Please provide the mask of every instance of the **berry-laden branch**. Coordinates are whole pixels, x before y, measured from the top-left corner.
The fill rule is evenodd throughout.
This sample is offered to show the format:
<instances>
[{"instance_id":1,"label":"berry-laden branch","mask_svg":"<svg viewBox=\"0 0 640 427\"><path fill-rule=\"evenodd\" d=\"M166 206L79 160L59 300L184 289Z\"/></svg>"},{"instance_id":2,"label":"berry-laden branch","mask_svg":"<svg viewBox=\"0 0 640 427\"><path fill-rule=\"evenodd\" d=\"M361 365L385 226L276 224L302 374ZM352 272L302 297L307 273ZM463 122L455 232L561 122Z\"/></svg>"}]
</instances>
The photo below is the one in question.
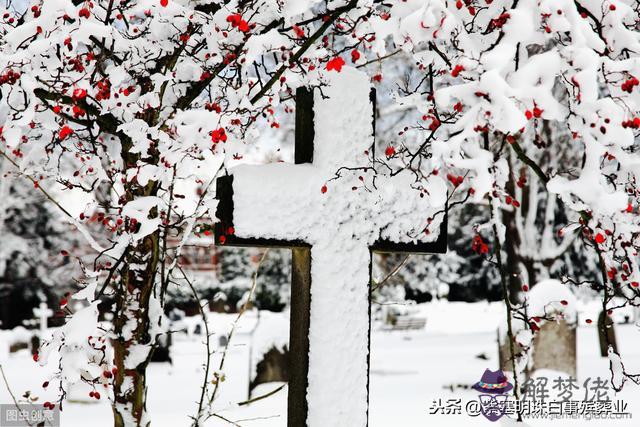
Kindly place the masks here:
<instances>
[{"instance_id":1,"label":"berry-laden branch","mask_svg":"<svg viewBox=\"0 0 640 427\"><path fill-rule=\"evenodd\" d=\"M490 221L492 225L493 238L494 242L494 255L496 258L496 266L499 272L502 297L505 307L507 330L507 338L509 342L509 352L514 384L514 396L516 401L520 402L520 395L519 374L516 363L515 338L512 321L513 317L513 310L507 284L507 273L502 260L502 246L497 223L499 219L495 217L496 213L494 206L492 193L487 194ZM487 133L483 133L484 149L489 151L489 137ZM522 411L518 411L517 418L518 422L522 422Z\"/></svg>"},{"instance_id":2,"label":"berry-laden branch","mask_svg":"<svg viewBox=\"0 0 640 427\"><path fill-rule=\"evenodd\" d=\"M291 58L290 64L295 64L310 47L330 28L341 15L354 8L357 4L357 0L352 0L346 5L338 8L328 15L328 17L324 22L302 45ZM287 63L281 66L265 84L258 93L251 98L250 102L253 104L257 103L271 88L277 81L279 81L283 73L290 67Z\"/></svg>"},{"instance_id":3,"label":"berry-laden branch","mask_svg":"<svg viewBox=\"0 0 640 427\"><path fill-rule=\"evenodd\" d=\"M610 270L607 266L602 249L597 241L592 245L598 260L598 268L601 278L603 295L601 301L602 312L606 314L610 312L609 302L613 296L609 292ZM513 139L508 144L516 154L518 158L538 176L541 181L545 183L544 188L548 191L547 185L551 179L546 175L542 169L534 160L527 156L517 140ZM610 339L610 335L604 329L599 333L604 337L607 347L611 353L612 351L619 359L620 353L614 349L613 344ZM583 227L588 227L592 217L590 213L583 209L578 211L581 219ZM625 378L630 378L635 382L640 375L636 374L631 374L624 371L622 373ZM614 380L616 374L613 367L613 361L610 361L610 368L612 380L612 384L616 383ZM618 385L614 385L614 389L618 391L622 390L622 384ZM602 322L602 328L606 328L606 322Z\"/></svg>"}]
</instances>

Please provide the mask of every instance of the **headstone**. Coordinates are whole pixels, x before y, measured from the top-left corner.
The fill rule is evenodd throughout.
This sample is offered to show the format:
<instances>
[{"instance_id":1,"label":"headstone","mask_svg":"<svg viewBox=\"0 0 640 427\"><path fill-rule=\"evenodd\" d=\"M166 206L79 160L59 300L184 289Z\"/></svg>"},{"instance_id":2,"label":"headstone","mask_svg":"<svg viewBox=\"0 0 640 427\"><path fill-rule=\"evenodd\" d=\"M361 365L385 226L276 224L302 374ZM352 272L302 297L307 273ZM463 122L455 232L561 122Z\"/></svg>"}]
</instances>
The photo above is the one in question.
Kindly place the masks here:
<instances>
[{"instance_id":1,"label":"headstone","mask_svg":"<svg viewBox=\"0 0 640 427\"><path fill-rule=\"evenodd\" d=\"M576 377L577 370L576 366L577 350L576 343L577 313L577 299L568 286L555 279L546 279L535 284L526 297L527 305L527 314L530 319L531 325L538 329L533 335L530 368L533 377L536 370L547 369L567 374Z\"/></svg>"},{"instance_id":2,"label":"headstone","mask_svg":"<svg viewBox=\"0 0 640 427\"><path fill-rule=\"evenodd\" d=\"M53 311L48 308L47 304L44 301L40 303L39 307L33 309L34 316L38 319L39 331L40 337L42 338L46 332L48 318L53 315Z\"/></svg>"},{"instance_id":3,"label":"headstone","mask_svg":"<svg viewBox=\"0 0 640 427\"><path fill-rule=\"evenodd\" d=\"M217 244L292 248L292 271L288 405L288 425L293 427L339 425L366 427L368 414L368 375L370 312L369 296L371 252L442 253L446 251L446 217L436 216L428 227L441 227L427 232L427 219L438 211L445 213L446 190L439 177L427 182L429 197L415 186L415 176L405 173L389 176L378 175L374 185L353 187L360 174L370 180L374 154L374 98L368 76L352 68L344 67L340 73L329 73L327 86L315 91L300 87L296 93L295 165L280 163L259 166L243 165L231 170L231 175L218 178L216 196L219 200L215 233ZM350 261L336 265L336 255ZM436 202L434 194L443 195Z\"/></svg>"},{"instance_id":4,"label":"headstone","mask_svg":"<svg viewBox=\"0 0 640 427\"><path fill-rule=\"evenodd\" d=\"M512 359L511 348L509 343L509 339L507 335L503 333L498 329L497 333L498 355L499 368L505 372L513 372L513 364ZM516 340L513 344L513 349L515 358L517 363L519 357L521 356L524 350L520 344ZM523 373L527 375L528 371Z\"/></svg>"},{"instance_id":5,"label":"headstone","mask_svg":"<svg viewBox=\"0 0 640 427\"><path fill-rule=\"evenodd\" d=\"M565 320L561 320L557 322L550 321L543 323L539 330L534 336L533 343L532 370L548 369L565 373L575 378L577 373L576 366L577 347L576 346L576 329L575 324L570 324Z\"/></svg>"},{"instance_id":6,"label":"headstone","mask_svg":"<svg viewBox=\"0 0 640 427\"><path fill-rule=\"evenodd\" d=\"M203 335L204 327L202 323L197 323L193 329L193 335Z\"/></svg>"},{"instance_id":7,"label":"headstone","mask_svg":"<svg viewBox=\"0 0 640 427\"><path fill-rule=\"evenodd\" d=\"M151 358L151 362L167 362L172 363L171 353L170 351L172 343L172 334L169 332L159 335L156 341L157 345L154 350Z\"/></svg>"},{"instance_id":8,"label":"headstone","mask_svg":"<svg viewBox=\"0 0 640 427\"><path fill-rule=\"evenodd\" d=\"M255 326L257 320L254 312L245 312L237 325L233 334L227 343L226 347L217 349L213 355L213 366L219 366L220 358L224 356L225 361L222 371L224 375L224 380L216 395L216 407L224 407L248 400L250 396L251 366L251 351L252 331ZM220 334L229 337L228 330Z\"/></svg>"},{"instance_id":9,"label":"headstone","mask_svg":"<svg viewBox=\"0 0 640 427\"><path fill-rule=\"evenodd\" d=\"M92 404L98 404L100 401L94 398L89 395L94 389L84 381L80 380L69 386L66 400L71 403Z\"/></svg>"},{"instance_id":10,"label":"headstone","mask_svg":"<svg viewBox=\"0 0 640 427\"><path fill-rule=\"evenodd\" d=\"M599 316L597 325L598 331L600 351L601 357L608 357L608 348L610 344L612 346L614 351L617 351L617 344L614 326L614 323L610 316L606 314L606 312L602 311Z\"/></svg>"},{"instance_id":11,"label":"headstone","mask_svg":"<svg viewBox=\"0 0 640 427\"><path fill-rule=\"evenodd\" d=\"M288 371L288 364L289 352L287 348L281 349L274 346L265 353L261 361L257 364L255 377L252 381L250 387L252 391L258 385L271 382L288 382L289 378Z\"/></svg>"},{"instance_id":12,"label":"headstone","mask_svg":"<svg viewBox=\"0 0 640 427\"><path fill-rule=\"evenodd\" d=\"M223 348L227 346L228 340L227 336L225 335L220 335L218 339L218 344L220 348Z\"/></svg>"},{"instance_id":13,"label":"headstone","mask_svg":"<svg viewBox=\"0 0 640 427\"><path fill-rule=\"evenodd\" d=\"M22 326L16 326L11 332L8 340L6 340L9 347L9 352L14 353L24 349L29 349L31 337L33 336L33 332L29 330Z\"/></svg>"},{"instance_id":14,"label":"headstone","mask_svg":"<svg viewBox=\"0 0 640 427\"><path fill-rule=\"evenodd\" d=\"M39 351L41 342L40 336L38 335L33 335L31 338L30 342L31 352L32 355L36 355Z\"/></svg>"}]
</instances>

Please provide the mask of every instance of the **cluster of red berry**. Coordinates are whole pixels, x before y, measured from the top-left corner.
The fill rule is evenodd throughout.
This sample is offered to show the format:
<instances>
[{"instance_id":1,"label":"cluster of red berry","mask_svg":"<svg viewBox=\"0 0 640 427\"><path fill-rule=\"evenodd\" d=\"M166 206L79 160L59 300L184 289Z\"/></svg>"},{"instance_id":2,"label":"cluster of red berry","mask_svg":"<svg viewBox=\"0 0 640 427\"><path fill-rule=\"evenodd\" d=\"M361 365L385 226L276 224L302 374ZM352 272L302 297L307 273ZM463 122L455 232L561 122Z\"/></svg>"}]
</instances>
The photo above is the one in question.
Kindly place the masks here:
<instances>
[{"instance_id":1,"label":"cluster of red berry","mask_svg":"<svg viewBox=\"0 0 640 427\"><path fill-rule=\"evenodd\" d=\"M456 187L460 185L464 182L464 177L462 176L457 176L453 174L449 173L448 175L447 173L447 179Z\"/></svg>"},{"instance_id":2,"label":"cluster of red berry","mask_svg":"<svg viewBox=\"0 0 640 427\"><path fill-rule=\"evenodd\" d=\"M231 23L232 27L234 28L238 28L238 30L245 33L250 31L250 27L247 21L243 20L241 15L239 14L231 14L233 15L229 15L226 19L227 22Z\"/></svg>"},{"instance_id":3,"label":"cluster of red berry","mask_svg":"<svg viewBox=\"0 0 640 427\"><path fill-rule=\"evenodd\" d=\"M485 243L480 235L476 234L473 239L472 242L472 251L478 254L479 254L483 255L488 253L489 252L489 248L487 244Z\"/></svg>"},{"instance_id":4,"label":"cluster of red berry","mask_svg":"<svg viewBox=\"0 0 640 427\"><path fill-rule=\"evenodd\" d=\"M632 119L630 119L622 122L622 127L625 128L629 128L636 129L640 128L640 117L635 117Z\"/></svg>"},{"instance_id":5,"label":"cluster of red berry","mask_svg":"<svg viewBox=\"0 0 640 427\"><path fill-rule=\"evenodd\" d=\"M110 99L111 95L111 85L109 80L108 79L104 79L97 82L96 86L98 90L95 96L95 99L99 101L107 99Z\"/></svg>"},{"instance_id":6,"label":"cluster of red berry","mask_svg":"<svg viewBox=\"0 0 640 427\"><path fill-rule=\"evenodd\" d=\"M626 92L630 93L632 92L634 87L639 85L640 84L639 80L635 77L632 77L628 79L621 85L621 89Z\"/></svg>"},{"instance_id":7,"label":"cluster of red berry","mask_svg":"<svg viewBox=\"0 0 640 427\"><path fill-rule=\"evenodd\" d=\"M213 144L216 144L220 142L226 142L227 140L227 136L224 128L219 128L211 131L210 134Z\"/></svg>"},{"instance_id":8,"label":"cluster of red berry","mask_svg":"<svg viewBox=\"0 0 640 427\"><path fill-rule=\"evenodd\" d=\"M21 74L10 69L0 76L0 85L7 84L11 85L15 84L18 80Z\"/></svg>"}]
</instances>

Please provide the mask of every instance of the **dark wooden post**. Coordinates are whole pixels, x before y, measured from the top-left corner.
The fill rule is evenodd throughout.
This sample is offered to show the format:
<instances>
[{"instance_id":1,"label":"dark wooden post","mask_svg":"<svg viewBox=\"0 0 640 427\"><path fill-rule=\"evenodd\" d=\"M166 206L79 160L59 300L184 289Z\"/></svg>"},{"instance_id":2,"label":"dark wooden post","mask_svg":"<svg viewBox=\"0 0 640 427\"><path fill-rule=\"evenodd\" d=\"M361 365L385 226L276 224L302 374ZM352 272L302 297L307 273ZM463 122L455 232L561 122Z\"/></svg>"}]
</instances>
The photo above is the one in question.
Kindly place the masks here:
<instances>
[{"instance_id":1,"label":"dark wooden post","mask_svg":"<svg viewBox=\"0 0 640 427\"><path fill-rule=\"evenodd\" d=\"M298 248L294 247L292 251L292 275L290 317L289 364L288 421L288 427L306 426L308 407L306 396L308 381L309 357L309 342L311 275L311 249L307 247ZM313 103L313 91L301 87L296 90L295 157L295 164L311 163L313 159L314 118Z\"/></svg>"},{"instance_id":2,"label":"dark wooden post","mask_svg":"<svg viewBox=\"0 0 640 427\"><path fill-rule=\"evenodd\" d=\"M307 408L306 392L308 381L307 377L309 361L309 336L311 272L311 248L293 248L292 253L292 283L291 292L289 354L289 382L288 405L288 426L306 426Z\"/></svg>"}]
</instances>

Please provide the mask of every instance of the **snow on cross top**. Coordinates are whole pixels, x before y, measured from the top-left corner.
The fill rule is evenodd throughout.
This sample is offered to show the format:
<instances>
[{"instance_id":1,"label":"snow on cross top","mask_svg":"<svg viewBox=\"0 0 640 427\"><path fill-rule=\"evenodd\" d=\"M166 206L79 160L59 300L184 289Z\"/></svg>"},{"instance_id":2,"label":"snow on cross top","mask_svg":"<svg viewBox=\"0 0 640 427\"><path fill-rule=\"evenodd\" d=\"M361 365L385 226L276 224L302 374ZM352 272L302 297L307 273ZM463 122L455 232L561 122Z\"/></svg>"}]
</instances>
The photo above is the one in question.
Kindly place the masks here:
<instances>
[{"instance_id":1,"label":"snow on cross top","mask_svg":"<svg viewBox=\"0 0 640 427\"><path fill-rule=\"evenodd\" d=\"M331 73L327 86L315 92L315 123L314 158L312 164L295 165L280 163L259 166L243 165L232 169L234 180L234 220L235 234L240 237L260 237L287 240L302 240L312 244L341 235L349 239L356 239L368 247L381 237L396 242L435 241L443 215L438 215L430 225L428 234L424 232L428 219L444 208L446 200L446 185L440 177L432 176L428 179L424 197L420 197L422 188L418 186L412 172L404 172L392 177L377 173L365 168L371 166L369 155L374 140L372 121L371 87L367 76L354 68L344 67L341 73ZM362 168L351 172L343 168ZM326 185L326 194L320 190Z\"/></svg>"}]
</instances>

